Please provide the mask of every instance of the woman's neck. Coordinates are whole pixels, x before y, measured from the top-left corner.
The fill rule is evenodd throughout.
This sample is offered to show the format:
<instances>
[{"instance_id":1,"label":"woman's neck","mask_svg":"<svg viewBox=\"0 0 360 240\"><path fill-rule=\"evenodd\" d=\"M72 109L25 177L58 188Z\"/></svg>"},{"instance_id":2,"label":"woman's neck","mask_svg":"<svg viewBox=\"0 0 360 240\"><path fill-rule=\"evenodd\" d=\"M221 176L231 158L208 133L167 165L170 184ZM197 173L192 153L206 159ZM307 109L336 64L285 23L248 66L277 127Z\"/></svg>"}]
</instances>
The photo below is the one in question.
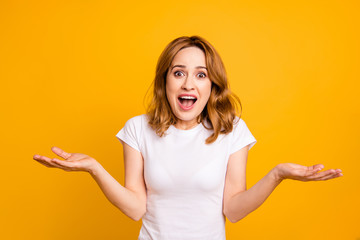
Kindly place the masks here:
<instances>
[{"instance_id":1,"label":"woman's neck","mask_svg":"<svg viewBox=\"0 0 360 240\"><path fill-rule=\"evenodd\" d=\"M193 119L195 120L187 121L177 120L177 121L174 125L175 128L182 130L189 130L197 126L200 123L196 120L198 119Z\"/></svg>"}]
</instances>

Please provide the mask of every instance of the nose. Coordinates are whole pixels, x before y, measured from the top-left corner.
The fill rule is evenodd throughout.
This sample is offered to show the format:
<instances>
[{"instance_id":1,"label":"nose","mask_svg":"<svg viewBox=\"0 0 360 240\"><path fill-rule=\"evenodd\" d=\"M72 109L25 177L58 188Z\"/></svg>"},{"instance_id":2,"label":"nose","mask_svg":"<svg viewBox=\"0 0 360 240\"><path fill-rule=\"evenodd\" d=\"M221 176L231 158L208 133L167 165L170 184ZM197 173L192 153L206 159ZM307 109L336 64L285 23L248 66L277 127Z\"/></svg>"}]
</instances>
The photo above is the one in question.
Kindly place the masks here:
<instances>
[{"instance_id":1,"label":"nose","mask_svg":"<svg viewBox=\"0 0 360 240\"><path fill-rule=\"evenodd\" d=\"M194 80L191 76L187 76L184 80L182 85L182 89L186 90L190 90L194 89Z\"/></svg>"}]
</instances>

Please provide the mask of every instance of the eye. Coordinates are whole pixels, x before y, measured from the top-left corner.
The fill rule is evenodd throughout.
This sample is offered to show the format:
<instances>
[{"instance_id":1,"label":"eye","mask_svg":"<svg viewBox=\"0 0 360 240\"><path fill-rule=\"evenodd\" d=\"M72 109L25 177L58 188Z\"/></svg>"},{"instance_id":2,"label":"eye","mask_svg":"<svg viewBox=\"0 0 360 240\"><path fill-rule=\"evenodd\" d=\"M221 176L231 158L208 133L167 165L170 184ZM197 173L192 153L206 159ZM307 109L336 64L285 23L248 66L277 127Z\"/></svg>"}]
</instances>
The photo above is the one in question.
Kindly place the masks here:
<instances>
[{"instance_id":1,"label":"eye","mask_svg":"<svg viewBox=\"0 0 360 240\"><path fill-rule=\"evenodd\" d=\"M201 78L205 78L206 76L206 74L202 72L197 75L197 76Z\"/></svg>"},{"instance_id":2,"label":"eye","mask_svg":"<svg viewBox=\"0 0 360 240\"><path fill-rule=\"evenodd\" d=\"M174 74L176 77L180 77L185 75L180 71L175 71Z\"/></svg>"}]
</instances>

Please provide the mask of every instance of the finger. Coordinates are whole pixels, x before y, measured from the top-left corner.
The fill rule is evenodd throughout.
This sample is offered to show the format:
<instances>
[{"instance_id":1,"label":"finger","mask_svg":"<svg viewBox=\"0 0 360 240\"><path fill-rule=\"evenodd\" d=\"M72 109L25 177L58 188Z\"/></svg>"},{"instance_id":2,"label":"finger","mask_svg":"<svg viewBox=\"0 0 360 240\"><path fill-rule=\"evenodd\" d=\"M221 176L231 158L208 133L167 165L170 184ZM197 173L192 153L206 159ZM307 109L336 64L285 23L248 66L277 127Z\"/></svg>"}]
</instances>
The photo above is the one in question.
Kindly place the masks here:
<instances>
[{"instance_id":1,"label":"finger","mask_svg":"<svg viewBox=\"0 0 360 240\"><path fill-rule=\"evenodd\" d=\"M315 179L313 180L315 181L323 181L332 179L337 178L343 176L343 173L339 172L337 173L336 173L319 178Z\"/></svg>"},{"instance_id":2,"label":"finger","mask_svg":"<svg viewBox=\"0 0 360 240\"><path fill-rule=\"evenodd\" d=\"M49 160L51 159L45 156L43 156L36 154L33 156L34 161L35 160Z\"/></svg>"},{"instance_id":3,"label":"finger","mask_svg":"<svg viewBox=\"0 0 360 240\"><path fill-rule=\"evenodd\" d=\"M51 159L45 156L38 155L34 155L33 158L35 160L41 164L46 166L49 167L54 167L51 163Z\"/></svg>"},{"instance_id":4,"label":"finger","mask_svg":"<svg viewBox=\"0 0 360 240\"><path fill-rule=\"evenodd\" d=\"M318 164L314 165L314 168L316 172L320 171L324 169L324 165L322 164Z\"/></svg>"},{"instance_id":5,"label":"finger","mask_svg":"<svg viewBox=\"0 0 360 240\"><path fill-rule=\"evenodd\" d=\"M322 164L318 164L308 167L308 170L313 172L317 172L322 170L324 167L324 165Z\"/></svg>"},{"instance_id":6,"label":"finger","mask_svg":"<svg viewBox=\"0 0 360 240\"><path fill-rule=\"evenodd\" d=\"M54 147L51 148L52 151L57 155L63 158L63 159L67 159L71 157L71 153L68 153L59 148L54 146Z\"/></svg>"},{"instance_id":7,"label":"finger","mask_svg":"<svg viewBox=\"0 0 360 240\"><path fill-rule=\"evenodd\" d=\"M312 174L310 171L309 173L305 175L305 177L308 181L312 181L316 179L321 178L333 173L334 170L325 170L327 171L319 172L314 172L313 170Z\"/></svg>"},{"instance_id":8,"label":"finger","mask_svg":"<svg viewBox=\"0 0 360 240\"><path fill-rule=\"evenodd\" d=\"M322 172L315 173L313 176L308 177L311 179L309 180L320 180L324 179L325 180L330 178L335 175L342 172L341 171L340 169L330 169Z\"/></svg>"},{"instance_id":9,"label":"finger","mask_svg":"<svg viewBox=\"0 0 360 240\"><path fill-rule=\"evenodd\" d=\"M317 164L310 166L306 167L306 170L304 175L302 176L306 177L310 177L314 176L317 172L321 171L324 167L322 164Z\"/></svg>"},{"instance_id":10,"label":"finger","mask_svg":"<svg viewBox=\"0 0 360 240\"><path fill-rule=\"evenodd\" d=\"M64 170L67 170L62 166L53 161L54 160L45 156L38 155L34 155L33 158L33 159L37 161L41 164L47 167L52 168L60 168Z\"/></svg>"},{"instance_id":11,"label":"finger","mask_svg":"<svg viewBox=\"0 0 360 240\"><path fill-rule=\"evenodd\" d=\"M55 167L51 165L44 161L38 160L36 159L34 160L45 166L50 168L54 168Z\"/></svg>"}]
</instances>

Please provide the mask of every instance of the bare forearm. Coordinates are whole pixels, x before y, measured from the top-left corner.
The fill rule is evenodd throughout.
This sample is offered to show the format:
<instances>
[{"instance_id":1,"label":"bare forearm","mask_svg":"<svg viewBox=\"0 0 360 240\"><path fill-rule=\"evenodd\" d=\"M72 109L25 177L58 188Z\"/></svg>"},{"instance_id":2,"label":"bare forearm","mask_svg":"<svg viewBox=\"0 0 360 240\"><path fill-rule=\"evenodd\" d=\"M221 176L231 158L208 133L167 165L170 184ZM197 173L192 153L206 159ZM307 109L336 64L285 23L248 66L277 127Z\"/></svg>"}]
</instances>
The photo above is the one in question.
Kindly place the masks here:
<instances>
[{"instance_id":1,"label":"bare forearm","mask_svg":"<svg viewBox=\"0 0 360 240\"><path fill-rule=\"evenodd\" d=\"M254 185L254 186L247 190L239 193L230 198L226 203L225 201L224 210L225 214L228 219L232 222L236 222L243 218L250 213L259 207L270 195L274 190L281 182L280 178L278 178L277 173L277 169L273 168L270 172Z\"/></svg>"},{"instance_id":2,"label":"bare forearm","mask_svg":"<svg viewBox=\"0 0 360 240\"><path fill-rule=\"evenodd\" d=\"M140 220L142 216L146 210L146 199L141 199L132 191L126 188L119 183L99 164L92 170L88 171L97 183L104 194L109 201L118 208L125 214L129 217L136 221Z\"/></svg>"}]
</instances>

